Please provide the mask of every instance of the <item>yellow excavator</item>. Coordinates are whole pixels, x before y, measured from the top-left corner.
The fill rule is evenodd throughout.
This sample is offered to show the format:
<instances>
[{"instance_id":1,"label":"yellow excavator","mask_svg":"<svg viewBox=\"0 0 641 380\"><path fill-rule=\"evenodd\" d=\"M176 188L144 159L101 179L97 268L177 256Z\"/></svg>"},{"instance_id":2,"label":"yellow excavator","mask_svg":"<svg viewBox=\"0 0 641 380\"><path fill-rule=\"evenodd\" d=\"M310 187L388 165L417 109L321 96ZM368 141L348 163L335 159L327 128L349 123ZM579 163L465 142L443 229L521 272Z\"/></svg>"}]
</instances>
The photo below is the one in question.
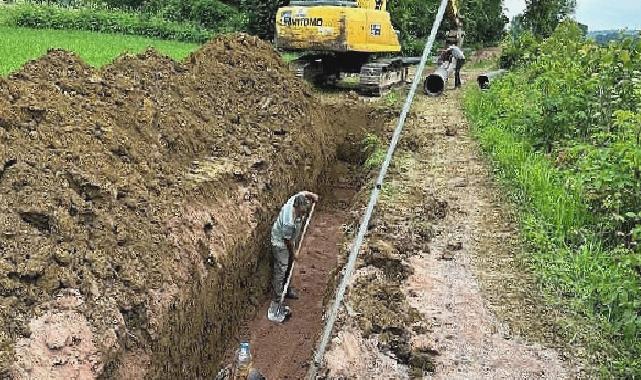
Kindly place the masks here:
<instances>
[{"instance_id":1,"label":"yellow excavator","mask_svg":"<svg viewBox=\"0 0 641 380\"><path fill-rule=\"evenodd\" d=\"M393 27L387 7L387 0L292 0L289 5L278 10L276 16L276 31L275 38L277 48L283 51L303 52L303 55L291 63L297 75L316 84L338 82L341 73L359 73L359 90L364 93L381 94L389 88L407 81L410 66L417 64L420 58L393 56L401 51L398 33ZM458 7L458 0L450 0L447 15L458 30L448 32L447 42L462 45L464 33L461 27L461 18Z\"/></svg>"}]
</instances>

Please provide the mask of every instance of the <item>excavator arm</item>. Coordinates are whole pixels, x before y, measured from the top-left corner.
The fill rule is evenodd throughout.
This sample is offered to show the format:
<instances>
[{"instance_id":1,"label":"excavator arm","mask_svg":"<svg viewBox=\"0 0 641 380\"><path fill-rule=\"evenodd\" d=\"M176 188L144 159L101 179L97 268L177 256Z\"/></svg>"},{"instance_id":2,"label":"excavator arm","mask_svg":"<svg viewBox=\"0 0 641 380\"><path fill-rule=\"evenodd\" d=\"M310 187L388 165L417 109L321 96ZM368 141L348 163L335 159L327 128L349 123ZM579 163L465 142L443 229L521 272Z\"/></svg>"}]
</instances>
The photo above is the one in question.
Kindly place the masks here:
<instances>
[{"instance_id":1,"label":"excavator arm","mask_svg":"<svg viewBox=\"0 0 641 380\"><path fill-rule=\"evenodd\" d=\"M450 0L447 7L446 12L447 16L451 23L456 29L448 31L446 43L449 45L451 44L455 44L460 47L462 46L465 34L463 27L463 17L460 12L459 4L459 0Z\"/></svg>"},{"instance_id":2,"label":"excavator arm","mask_svg":"<svg viewBox=\"0 0 641 380\"><path fill-rule=\"evenodd\" d=\"M459 11L459 7L458 0L449 0L446 12L449 18L454 24L456 27L460 29L462 27L461 16Z\"/></svg>"}]
</instances>

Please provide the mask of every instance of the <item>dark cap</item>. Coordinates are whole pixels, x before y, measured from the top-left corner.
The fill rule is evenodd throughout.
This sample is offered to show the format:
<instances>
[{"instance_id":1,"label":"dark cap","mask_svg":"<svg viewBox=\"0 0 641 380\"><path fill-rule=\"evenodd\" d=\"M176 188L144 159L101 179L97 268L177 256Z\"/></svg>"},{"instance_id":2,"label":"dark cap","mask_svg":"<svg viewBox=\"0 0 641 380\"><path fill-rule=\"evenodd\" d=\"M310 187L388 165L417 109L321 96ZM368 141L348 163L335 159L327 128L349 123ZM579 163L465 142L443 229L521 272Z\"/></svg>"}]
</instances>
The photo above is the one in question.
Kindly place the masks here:
<instances>
[{"instance_id":1,"label":"dark cap","mask_svg":"<svg viewBox=\"0 0 641 380\"><path fill-rule=\"evenodd\" d=\"M297 194L294 200L294 204L292 205L296 208L299 208L305 206L307 201L305 195L301 194Z\"/></svg>"}]
</instances>

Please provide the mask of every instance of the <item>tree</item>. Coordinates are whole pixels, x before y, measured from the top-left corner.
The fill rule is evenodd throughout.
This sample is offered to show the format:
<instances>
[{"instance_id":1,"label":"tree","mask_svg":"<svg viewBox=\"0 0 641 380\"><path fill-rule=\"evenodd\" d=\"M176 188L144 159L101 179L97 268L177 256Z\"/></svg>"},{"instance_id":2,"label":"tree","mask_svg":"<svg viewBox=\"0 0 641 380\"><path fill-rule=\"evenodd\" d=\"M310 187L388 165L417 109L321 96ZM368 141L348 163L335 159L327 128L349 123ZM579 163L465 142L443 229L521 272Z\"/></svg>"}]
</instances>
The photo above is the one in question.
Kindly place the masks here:
<instances>
[{"instance_id":1,"label":"tree","mask_svg":"<svg viewBox=\"0 0 641 380\"><path fill-rule=\"evenodd\" d=\"M424 41L429 35L439 4L434 0L392 0L387 2L393 26L399 31L404 53L410 55L418 55L422 52Z\"/></svg>"},{"instance_id":2,"label":"tree","mask_svg":"<svg viewBox=\"0 0 641 380\"><path fill-rule=\"evenodd\" d=\"M247 13L248 19L247 31L260 37L261 38L270 40L273 38L275 31L275 16L278 9L283 6L289 4L289 0L241 0L241 9Z\"/></svg>"},{"instance_id":3,"label":"tree","mask_svg":"<svg viewBox=\"0 0 641 380\"><path fill-rule=\"evenodd\" d=\"M505 27L509 20L503 12L502 0L462 0L460 10L463 17L463 27L466 33L466 41L486 46L495 44L499 42L503 36Z\"/></svg>"},{"instance_id":4,"label":"tree","mask_svg":"<svg viewBox=\"0 0 641 380\"><path fill-rule=\"evenodd\" d=\"M424 42L430 32L440 1L436 0L389 0L388 4L393 24L400 32L404 53L414 55L420 54L423 48ZM497 43L502 38L505 26L509 20L503 13L502 0L461 0L460 5L460 11L462 15L463 27L466 33L466 43L488 45ZM457 27L446 16L440 29L442 33Z\"/></svg>"},{"instance_id":5,"label":"tree","mask_svg":"<svg viewBox=\"0 0 641 380\"><path fill-rule=\"evenodd\" d=\"M520 22L525 29L530 30L536 37L546 38L552 35L559 23L574 13L576 6L576 0L526 0L526 8L524 13L518 17Z\"/></svg>"}]
</instances>

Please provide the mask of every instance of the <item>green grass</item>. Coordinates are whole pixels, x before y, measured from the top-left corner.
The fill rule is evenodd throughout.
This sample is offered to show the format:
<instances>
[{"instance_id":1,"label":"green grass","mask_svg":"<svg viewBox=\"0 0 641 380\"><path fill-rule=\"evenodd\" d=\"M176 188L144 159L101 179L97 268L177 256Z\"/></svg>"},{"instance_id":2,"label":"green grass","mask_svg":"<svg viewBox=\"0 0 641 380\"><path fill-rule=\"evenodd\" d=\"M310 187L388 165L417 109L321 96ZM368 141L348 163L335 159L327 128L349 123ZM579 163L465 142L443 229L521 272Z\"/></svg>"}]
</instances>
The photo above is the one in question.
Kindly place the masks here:
<instances>
[{"instance_id":1,"label":"green grass","mask_svg":"<svg viewBox=\"0 0 641 380\"><path fill-rule=\"evenodd\" d=\"M520 208L521 233L527 245L526 260L530 264L542 287L550 297L549 301L564 310L562 334L571 342L576 340L586 347L605 377L629 378L641 374L641 364L638 358L641 346L637 337L640 318L634 312L640 308L640 284L634 268L641 259L639 255L621 248L606 246L595 230L597 216L590 212L581 183L572 172L559 170L546 155L535 150L527 138L511 130L519 121L514 117L525 113L515 87L508 94L496 87L487 94L475 88L468 90L465 96L466 111L475 137L494 165L495 173Z\"/></svg>"},{"instance_id":2,"label":"green grass","mask_svg":"<svg viewBox=\"0 0 641 380\"><path fill-rule=\"evenodd\" d=\"M16 27L0 26L0 75L4 75L17 70L29 60L35 59L43 55L51 48L60 48L75 52L87 63L95 67L99 67L108 63L124 52L137 53L151 47L175 59L180 60L199 47L199 44L162 40L158 40L140 37L79 31L37 30Z\"/></svg>"}]
</instances>

